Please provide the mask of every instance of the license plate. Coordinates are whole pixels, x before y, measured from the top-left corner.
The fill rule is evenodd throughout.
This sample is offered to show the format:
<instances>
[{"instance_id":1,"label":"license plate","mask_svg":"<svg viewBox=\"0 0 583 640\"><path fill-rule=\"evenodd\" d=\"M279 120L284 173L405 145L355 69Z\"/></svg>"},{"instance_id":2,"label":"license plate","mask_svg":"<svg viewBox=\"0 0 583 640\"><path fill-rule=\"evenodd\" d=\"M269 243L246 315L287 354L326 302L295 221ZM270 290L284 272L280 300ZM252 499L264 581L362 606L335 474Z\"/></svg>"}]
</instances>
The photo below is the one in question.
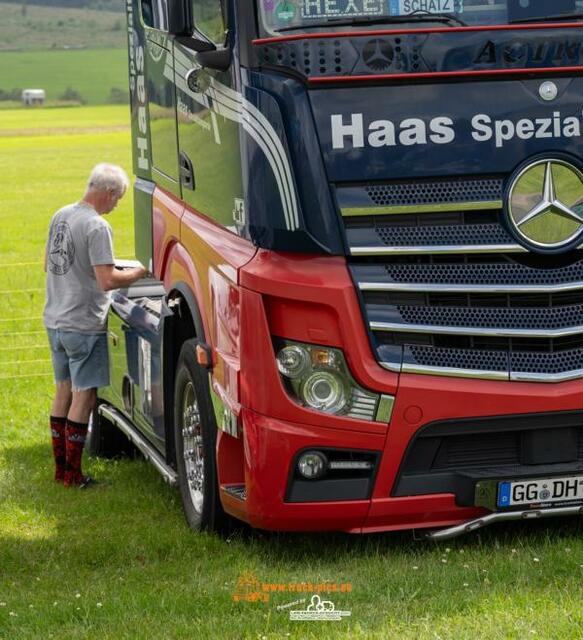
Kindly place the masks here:
<instances>
[{"instance_id":1,"label":"license plate","mask_svg":"<svg viewBox=\"0 0 583 640\"><path fill-rule=\"evenodd\" d=\"M389 11L391 16L411 15L417 12L423 13L440 14L446 14L463 13L463 0L389 0Z\"/></svg>"},{"instance_id":2,"label":"license plate","mask_svg":"<svg viewBox=\"0 0 583 640\"><path fill-rule=\"evenodd\" d=\"M544 503L556 503L583 500L583 476L572 476L570 477L551 478L532 480L499 482L498 490L497 506L501 508L522 505L528 505Z\"/></svg>"}]
</instances>

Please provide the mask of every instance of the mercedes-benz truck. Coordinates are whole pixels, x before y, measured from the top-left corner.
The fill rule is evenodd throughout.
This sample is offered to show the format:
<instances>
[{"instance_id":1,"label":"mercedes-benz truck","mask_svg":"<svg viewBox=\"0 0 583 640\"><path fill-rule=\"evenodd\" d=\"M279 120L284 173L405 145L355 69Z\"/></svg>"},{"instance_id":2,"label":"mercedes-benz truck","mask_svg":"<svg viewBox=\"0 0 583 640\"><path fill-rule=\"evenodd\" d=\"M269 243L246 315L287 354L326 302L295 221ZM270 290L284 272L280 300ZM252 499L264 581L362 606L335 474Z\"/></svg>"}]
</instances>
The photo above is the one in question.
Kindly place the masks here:
<instances>
[{"instance_id":1,"label":"mercedes-benz truck","mask_svg":"<svg viewBox=\"0 0 583 640\"><path fill-rule=\"evenodd\" d=\"M180 489L188 522L195 528L220 529L231 517L267 530L341 530L354 533L424 528L441 539L497 521L582 513L583 501L583 1L564 0L127 0L135 193L136 255L155 275L116 297L109 322L112 386L102 391L91 443L95 453L115 453L120 429Z\"/></svg>"}]
</instances>

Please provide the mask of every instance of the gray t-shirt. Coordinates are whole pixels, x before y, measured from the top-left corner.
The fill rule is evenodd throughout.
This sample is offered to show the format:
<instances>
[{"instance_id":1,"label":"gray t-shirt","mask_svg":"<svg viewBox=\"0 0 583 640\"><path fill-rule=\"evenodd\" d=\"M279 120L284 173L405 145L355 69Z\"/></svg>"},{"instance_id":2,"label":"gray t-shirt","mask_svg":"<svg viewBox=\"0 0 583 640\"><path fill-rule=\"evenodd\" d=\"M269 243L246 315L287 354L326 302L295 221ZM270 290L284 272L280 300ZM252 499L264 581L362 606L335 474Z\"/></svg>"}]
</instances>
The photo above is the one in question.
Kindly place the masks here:
<instances>
[{"instance_id":1,"label":"gray t-shirt","mask_svg":"<svg viewBox=\"0 0 583 640\"><path fill-rule=\"evenodd\" d=\"M103 333L106 329L110 296L99 287L93 270L93 266L114 264L111 226L89 204L77 203L65 207L57 212L51 220L47 250L46 304L44 311L44 323L47 328L74 331L85 333Z\"/></svg>"}]
</instances>

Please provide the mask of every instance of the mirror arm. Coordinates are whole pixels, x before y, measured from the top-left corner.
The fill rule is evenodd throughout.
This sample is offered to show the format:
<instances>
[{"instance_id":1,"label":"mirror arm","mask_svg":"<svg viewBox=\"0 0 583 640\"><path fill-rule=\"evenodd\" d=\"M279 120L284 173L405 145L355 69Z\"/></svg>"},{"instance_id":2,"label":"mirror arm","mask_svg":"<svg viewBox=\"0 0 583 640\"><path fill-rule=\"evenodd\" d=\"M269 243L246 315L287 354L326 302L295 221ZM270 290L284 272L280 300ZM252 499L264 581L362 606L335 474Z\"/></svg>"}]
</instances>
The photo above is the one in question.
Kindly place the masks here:
<instances>
[{"instance_id":1,"label":"mirror arm","mask_svg":"<svg viewBox=\"0 0 583 640\"><path fill-rule=\"evenodd\" d=\"M176 42L189 49L198 53L216 52L216 46L208 41L203 40L190 36L176 36L175 38Z\"/></svg>"},{"instance_id":2,"label":"mirror arm","mask_svg":"<svg viewBox=\"0 0 583 640\"><path fill-rule=\"evenodd\" d=\"M202 67L222 71L227 71L231 65L232 59L232 51L230 47L226 47L222 48L218 48L213 51L201 52L196 53L195 58L197 62Z\"/></svg>"}]
</instances>

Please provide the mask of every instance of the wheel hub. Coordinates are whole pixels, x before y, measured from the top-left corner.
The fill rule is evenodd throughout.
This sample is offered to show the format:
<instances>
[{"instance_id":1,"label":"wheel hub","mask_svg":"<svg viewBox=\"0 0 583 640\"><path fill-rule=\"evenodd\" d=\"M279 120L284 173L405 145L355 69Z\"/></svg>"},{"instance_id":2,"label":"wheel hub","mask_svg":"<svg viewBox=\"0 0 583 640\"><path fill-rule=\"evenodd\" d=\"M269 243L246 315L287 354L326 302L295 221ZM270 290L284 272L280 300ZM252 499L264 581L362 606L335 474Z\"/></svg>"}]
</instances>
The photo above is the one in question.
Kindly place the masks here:
<instances>
[{"instance_id":1,"label":"wheel hub","mask_svg":"<svg viewBox=\"0 0 583 640\"><path fill-rule=\"evenodd\" d=\"M193 507L198 513L202 513L204 482L204 461L203 442L199 408L192 382L188 381L183 396L182 426L183 452L188 487Z\"/></svg>"}]
</instances>

